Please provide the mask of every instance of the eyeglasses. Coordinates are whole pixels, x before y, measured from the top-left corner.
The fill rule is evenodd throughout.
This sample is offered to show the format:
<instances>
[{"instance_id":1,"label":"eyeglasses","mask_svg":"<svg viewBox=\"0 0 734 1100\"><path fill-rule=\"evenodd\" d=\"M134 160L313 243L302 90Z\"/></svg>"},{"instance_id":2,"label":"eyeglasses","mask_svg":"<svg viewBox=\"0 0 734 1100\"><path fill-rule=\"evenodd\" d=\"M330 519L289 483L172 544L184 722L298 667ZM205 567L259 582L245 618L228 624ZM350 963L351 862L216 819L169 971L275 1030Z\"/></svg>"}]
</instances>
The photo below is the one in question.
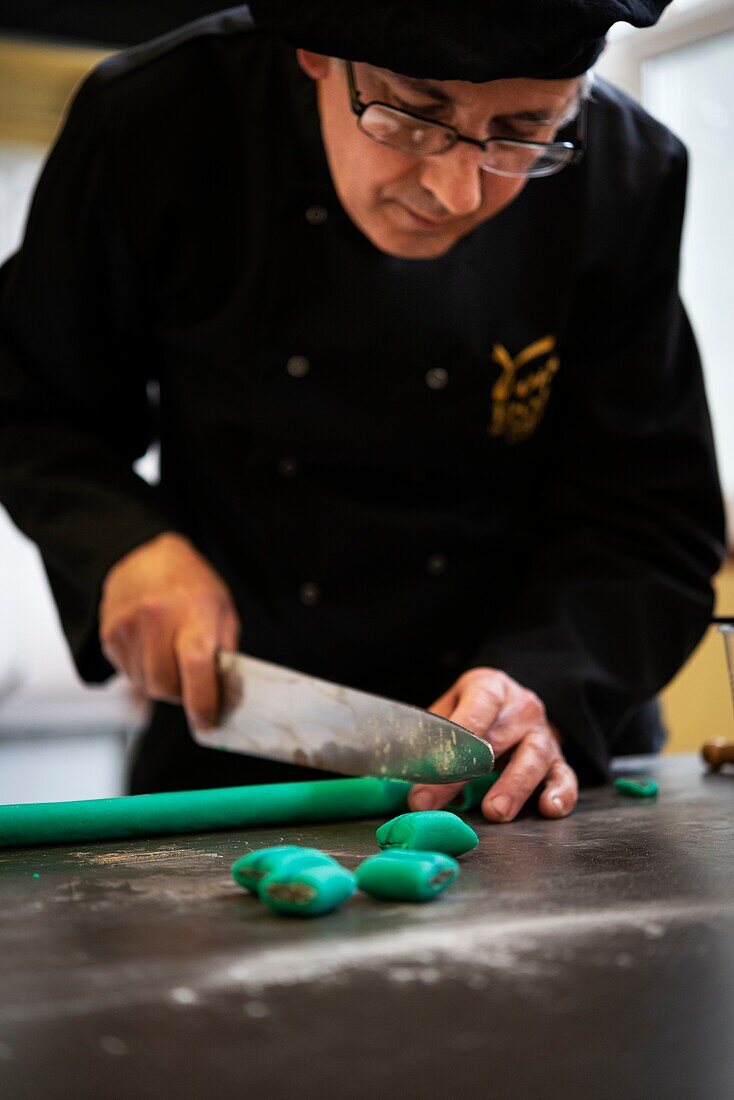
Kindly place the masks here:
<instances>
[{"instance_id":1,"label":"eyeglasses","mask_svg":"<svg viewBox=\"0 0 734 1100\"><path fill-rule=\"evenodd\" d=\"M534 178L552 175L583 159L586 143L586 100L582 102L576 121L575 141L534 142L518 138L488 137L482 140L463 135L452 126L431 120L380 101L362 102L356 81L352 62L346 62L351 108L362 131L375 140L397 150L419 156L433 156L445 153L458 143L470 144L482 150L485 155L479 166L485 171L505 177L518 178Z\"/></svg>"}]
</instances>

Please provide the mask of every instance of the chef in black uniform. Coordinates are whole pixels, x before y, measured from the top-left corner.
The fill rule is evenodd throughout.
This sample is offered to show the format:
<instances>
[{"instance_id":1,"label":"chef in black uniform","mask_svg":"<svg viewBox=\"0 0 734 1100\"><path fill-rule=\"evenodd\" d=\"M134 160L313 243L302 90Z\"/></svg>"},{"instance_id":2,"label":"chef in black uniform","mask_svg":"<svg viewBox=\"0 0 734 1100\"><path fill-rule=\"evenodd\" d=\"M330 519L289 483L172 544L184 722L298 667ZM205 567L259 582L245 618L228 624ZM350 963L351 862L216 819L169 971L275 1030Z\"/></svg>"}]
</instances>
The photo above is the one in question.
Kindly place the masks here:
<instances>
[{"instance_id":1,"label":"chef in black uniform","mask_svg":"<svg viewBox=\"0 0 734 1100\"><path fill-rule=\"evenodd\" d=\"M612 754L655 749L662 735L653 698L700 640L712 608L711 584L723 552L722 510L699 358L676 288L687 160L682 143L617 89L585 78L613 21L655 22L664 2L423 3L322 4L267 0L211 17L104 62L81 86L37 187L22 248L2 269L0 285L0 499L41 551L77 669L91 683L120 669L157 702L131 773L135 792L300 778L304 770L200 749L189 737L184 716L210 724L218 705L213 653L221 645L437 711L490 738L506 770L482 807L489 820L510 820L536 790L542 815L563 817L577 801L577 776L600 779ZM160 485L146 485L131 468L156 437L161 447ZM440 806L456 789L414 790L413 807Z\"/></svg>"}]
</instances>

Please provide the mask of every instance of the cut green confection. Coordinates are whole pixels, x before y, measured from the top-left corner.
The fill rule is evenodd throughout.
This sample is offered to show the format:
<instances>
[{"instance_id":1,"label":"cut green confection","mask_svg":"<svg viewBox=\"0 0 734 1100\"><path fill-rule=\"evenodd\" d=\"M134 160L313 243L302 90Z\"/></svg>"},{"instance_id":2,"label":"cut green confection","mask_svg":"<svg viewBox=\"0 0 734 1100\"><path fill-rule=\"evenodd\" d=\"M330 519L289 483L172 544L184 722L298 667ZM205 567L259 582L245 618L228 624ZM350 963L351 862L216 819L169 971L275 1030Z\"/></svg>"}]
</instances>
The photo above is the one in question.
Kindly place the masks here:
<instances>
[{"instance_id":1,"label":"cut green confection","mask_svg":"<svg viewBox=\"0 0 734 1100\"><path fill-rule=\"evenodd\" d=\"M232 865L231 872L235 881L245 889L253 893L257 893L261 881L269 874L273 872L295 857L309 859L311 864L336 863L330 856L319 850L296 845L282 845L253 851L240 858Z\"/></svg>"},{"instance_id":2,"label":"cut green confection","mask_svg":"<svg viewBox=\"0 0 734 1100\"><path fill-rule=\"evenodd\" d=\"M459 865L454 859L439 852L411 851L403 849L390 849L367 859L355 871L358 887L369 895L384 899L421 902L430 900L452 885L459 873Z\"/></svg>"},{"instance_id":3,"label":"cut green confection","mask_svg":"<svg viewBox=\"0 0 734 1100\"><path fill-rule=\"evenodd\" d=\"M458 856L470 851L478 845L478 837L474 830L453 813L446 811L414 811L397 817L379 827L376 833L377 842L382 849L395 848L423 851L440 852L450 856Z\"/></svg>"},{"instance_id":4,"label":"cut green confection","mask_svg":"<svg viewBox=\"0 0 734 1100\"><path fill-rule=\"evenodd\" d=\"M659 787L655 781L651 779L632 779L621 777L614 780L614 787L622 794L636 798L652 798L658 795L659 791Z\"/></svg>"},{"instance_id":5,"label":"cut green confection","mask_svg":"<svg viewBox=\"0 0 734 1100\"><path fill-rule=\"evenodd\" d=\"M281 913L304 916L315 916L334 911L356 891L356 880L354 875L334 861L317 865L297 858L288 861L260 882L259 897L269 908Z\"/></svg>"}]
</instances>

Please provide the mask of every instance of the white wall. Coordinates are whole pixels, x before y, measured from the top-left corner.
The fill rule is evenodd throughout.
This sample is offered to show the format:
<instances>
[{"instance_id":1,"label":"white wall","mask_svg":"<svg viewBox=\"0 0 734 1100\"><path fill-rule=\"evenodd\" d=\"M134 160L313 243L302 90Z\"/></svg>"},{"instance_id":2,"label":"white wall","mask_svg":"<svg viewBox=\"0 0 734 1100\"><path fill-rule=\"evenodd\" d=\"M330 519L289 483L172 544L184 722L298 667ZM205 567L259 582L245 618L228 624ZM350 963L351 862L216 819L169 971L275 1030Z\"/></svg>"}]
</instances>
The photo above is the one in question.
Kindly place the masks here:
<instances>
[{"instance_id":1,"label":"white wall","mask_svg":"<svg viewBox=\"0 0 734 1100\"><path fill-rule=\"evenodd\" d=\"M681 290L701 351L725 496L734 503L734 371L731 360L734 339L734 4L729 0L675 0L655 28L636 30L620 24L613 30L608 47L597 65L597 72L640 100L648 111L672 129L685 142L690 154L689 183L682 253Z\"/></svg>"},{"instance_id":2,"label":"white wall","mask_svg":"<svg viewBox=\"0 0 734 1100\"><path fill-rule=\"evenodd\" d=\"M0 803L110 796L122 793L127 742L131 733L142 726L147 709L122 680L116 679L103 688L88 688L80 682L72 663L38 551L35 546L16 529L0 505ZM0 145L0 263L15 250L21 239L30 197L46 151L36 146Z\"/></svg>"},{"instance_id":3,"label":"white wall","mask_svg":"<svg viewBox=\"0 0 734 1100\"><path fill-rule=\"evenodd\" d=\"M76 677L60 629L55 609L37 550L12 524L4 510L0 506L0 698L11 682L29 687L42 686L68 687L76 683ZM30 197L45 156L45 150L36 146L0 145L0 264L16 249L21 239Z\"/></svg>"}]
</instances>

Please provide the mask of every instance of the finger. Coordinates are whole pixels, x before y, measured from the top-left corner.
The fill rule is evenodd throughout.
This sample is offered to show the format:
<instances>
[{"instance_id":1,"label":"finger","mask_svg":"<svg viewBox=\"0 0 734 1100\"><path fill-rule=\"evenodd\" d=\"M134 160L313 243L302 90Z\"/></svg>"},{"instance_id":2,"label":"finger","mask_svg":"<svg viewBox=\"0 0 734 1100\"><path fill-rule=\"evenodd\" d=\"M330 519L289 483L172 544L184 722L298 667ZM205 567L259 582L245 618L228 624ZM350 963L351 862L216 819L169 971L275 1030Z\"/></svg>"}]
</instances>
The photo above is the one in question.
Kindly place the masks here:
<instances>
[{"instance_id":1,"label":"finger","mask_svg":"<svg viewBox=\"0 0 734 1100\"><path fill-rule=\"evenodd\" d=\"M496 757L500 757L522 741L527 735L535 730L545 729L547 725L547 716L543 703L533 692L523 689L517 690L517 686L510 683L507 687L506 697L503 707L492 728L490 740Z\"/></svg>"},{"instance_id":2,"label":"finger","mask_svg":"<svg viewBox=\"0 0 734 1100\"><path fill-rule=\"evenodd\" d=\"M99 608L99 637L101 650L108 661L118 672L126 672L126 650L125 621L121 617L113 618L108 612L103 598Z\"/></svg>"},{"instance_id":3,"label":"finger","mask_svg":"<svg viewBox=\"0 0 734 1100\"><path fill-rule=\"evenodd\" d=\"M181 683L174 649L171 629L161 609L148 609L143 616L140 629L141 641L140 647L142 672L144 677L146 693L153 699L174 703L181 703Z\"/></svg>"},{"instance_id":4,"label":"finger","mask_svg":"<svg viewBox=\"0 0 734 1100\"><path fill-rule=\"evenodd\" d=\"M141 650L136 638L131 642L127 656L128 671L128 675L132 683L147 695L147 691L141 657Z\"/></svg>"},{"instance_id":5,"label":"finger","mask_svg":"<svg viewBox=\"0 0 734 1100\"><path fill-rule=\"evenodd\" d=\"M239 647L240 629L240 623L237 615L233 610L228 609L223 613L220 629L220 644L222 648L229 650L237 650Z\"/></svg>"},{"instance_id":6,"label":"finger","mask_svg":"<svg viewBox=\"0 0 734 1100\"><path fill-rule=\"evenodd\" d=\"M463 783L443 785L416 784L408 794L408 805L410 809L415 811L435 809L439 809L452 801L464 787ZM460 690L454 685L440 697L428 708L431 713L444 718L452 718L461 694Z\"/></svg>"},{"instance_id":7,"label":"finger","mask_svg":"<svg viewBox=\"0 0 734 1100\"><path fill-rule=\"evenodd\" d=\"M488 692L482 684L473 684L469 683L460 688L452 687L431 706L431 712L481 734L488 731L501 704L498 700L498 693ZM411 810L440 809L453 801L466 785L465 783L435 785L417 784L409 791L408 804Z\"/></svg>"},{"instance_id":8,"label":"finger","mask_svg":"<svg viewBox=\"0 0 734 1100\"><path fill-rule=\"evenodd\" d=\"M545 785L539 799L538 806L540 813L544 816L550 818L557 818L564 817L571 813L578 800L578 781L575 773L565 760L559 759L553 763L545 781Z\"/></svg>"},{"instance_id":9,"label":"finger","mask_svg":"<svg viewBox=\"0 0 734 1100\"><path fill-rule=\"evenodd\" d=\"M435 785L416 784L408 794L408 806L410 810L416 811L440 809L453 801L466 785L465 783Z\"/></svg>"},{"instance_id":10,"label":"finger","mask_svg":"<svg viewBox=\"0 0 734 1100\"><path fill-rule=\"evenodd\" d=\"M207 617L200 616L195 624L183 627L175 638L174 647L181 683L183 704L190 722L194 726L201 729L211 728L216 722L219 709L219 688L215 662L215 656L219 641L217 626L213 617L210 613Z\"/></svg>"},{"instance_id":11,"label":"finger","mask_svg":"<svg viewBox=\"0 0 734 1100\"><path fill-rule=\"evenodd\" d=\"M448 718L454 710L458 701L459 693L454 686L440 697L428 708L429 712L441 717Z\"/></svg>"},{"instance_id":12,"label":"finger","mask_svg":"<svg viewBox=\"0 0 734 1100\"><path fill-rule=\"evenodd\" d=\"M144 680L140 663L136 632L131 623L121 619L113 628L104 630L101 634L101 644L104 655L119 673L126 676L138 687L144 691Z\"/></svg>"},{"instance_id":13,"label":"finger","mask_svg":"<svg viewBox=\"0 0 734 1100\"><path fill-rule=\"evenodd\" d=\"M503 677L489 679L485 678L467 681L449 718L455 723L485 738L504 705L507 691L506 682Z\"/></svg>"},{"instance_id":14,"label":"finger","mask_svg":"<svg viewBox=\"0 0 734 1100\"><path fill-rule=\"evenodd\" d=\"M100 634L100 644L102 652L104 656L117 672L126 673L123 651L118 638L116 634L107 633L109 634Z\"/></svg>"},{"instance_id":15,"label":"finger","mask_svg":"<svg viewBox=\"0 0 734 1100\"><path fill-rule=\"evenodd\" d=\"M482 801L483 815L490 821L505 822L513 819L538 786L549 773L552 765L560 758L557 743L547 728L540 728L528 734L519 744L500 777Z\"/></svg>"}]
</instances>

